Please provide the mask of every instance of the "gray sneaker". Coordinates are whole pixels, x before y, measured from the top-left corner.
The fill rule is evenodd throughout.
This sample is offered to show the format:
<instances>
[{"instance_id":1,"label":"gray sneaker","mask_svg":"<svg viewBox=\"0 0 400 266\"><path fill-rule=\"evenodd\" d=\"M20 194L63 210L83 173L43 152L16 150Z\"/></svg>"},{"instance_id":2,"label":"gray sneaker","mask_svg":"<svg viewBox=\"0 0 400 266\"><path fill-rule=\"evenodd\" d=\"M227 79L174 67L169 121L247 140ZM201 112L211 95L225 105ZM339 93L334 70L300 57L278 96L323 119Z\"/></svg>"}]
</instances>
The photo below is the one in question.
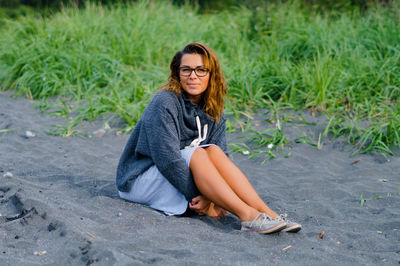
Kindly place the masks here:
<instances>
[{"instance_id":1,"label":"gray sneaker","mask_svg":"<svg viewBox=\"0 0 400 266\"><path fill-rule=\"evenodd\" d=\"M261 213L255 217L253 221L242 221L241 224L241 229L242 231L251 232L257 232L261 234L268 234L280 231L281 230L286 227L286 222L282 220L275 220L271 219L268 215L264 213Z\"/></svg>"},{"instance_id":2,"label":"gray sneaker","mask_svg":"<svg viewBox=\"0 0 400 266\"><path fill-rule=\"evenodd\" d=\"M286 228L285 228L281 231L286 232L296 233L302 229L302 228L301 224L297 223L294 222L287 219L287 214L280 214L279 216L272 220L279 221L283 221L287 223Z\"/></svg>"}]
</instances>

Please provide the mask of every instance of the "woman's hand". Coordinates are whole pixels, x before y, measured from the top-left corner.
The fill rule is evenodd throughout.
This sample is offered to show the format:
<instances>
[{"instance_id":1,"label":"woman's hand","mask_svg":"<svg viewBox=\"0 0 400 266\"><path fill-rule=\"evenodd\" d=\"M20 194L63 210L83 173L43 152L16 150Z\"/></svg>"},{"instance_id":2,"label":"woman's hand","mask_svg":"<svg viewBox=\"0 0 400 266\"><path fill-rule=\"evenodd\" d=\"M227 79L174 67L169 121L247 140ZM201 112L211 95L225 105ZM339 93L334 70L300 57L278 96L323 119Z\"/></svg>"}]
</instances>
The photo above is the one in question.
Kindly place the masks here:
<instances>
[{"instance_id":1,"label":"woman's hand","mask_svg":"<svg viewBox=\"0 0 400 266\"><path fill-rule=\"evenodd\" d=\"M191 202L189 202L189 206L192 210L196 211L199 215L206 215L211 202L210 200L209 200L205 197L201 195L194 198L193 198Z\"/></svg>"},{"instance_id":2,"label":"woman's hand","mask_svg":"<svg viewBox=\"0 0 400 266\"><path fill-rule=\"evenodd\" d=\"M200 215L206 215L215 218L219 219L225 216L226 216L227 212L225 209L216 205L207 198L201 195L192 199L192 202L189 203L189 207Z\"/></svg>"}]
</instances>

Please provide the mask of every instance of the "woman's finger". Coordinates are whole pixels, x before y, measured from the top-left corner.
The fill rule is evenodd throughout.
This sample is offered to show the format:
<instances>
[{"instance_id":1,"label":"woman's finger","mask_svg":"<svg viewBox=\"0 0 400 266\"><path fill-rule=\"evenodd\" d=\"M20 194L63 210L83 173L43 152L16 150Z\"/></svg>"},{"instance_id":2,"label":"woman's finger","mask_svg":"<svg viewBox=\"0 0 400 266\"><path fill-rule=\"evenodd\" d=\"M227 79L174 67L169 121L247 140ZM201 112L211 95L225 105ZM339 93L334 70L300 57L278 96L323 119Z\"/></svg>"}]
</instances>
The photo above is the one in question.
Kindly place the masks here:
<instances>
[{"instance_id":1,"label":"woman's finger","mask_svg":"<svg viewBox=\"0 0 400 266\"><path fill-rule=\"evenodd\" d=\"M194 205L198 204L202 199L202 198L201 194L200 196L198 196L192 199L191 204Z\"/></svg>"}]
</instances>

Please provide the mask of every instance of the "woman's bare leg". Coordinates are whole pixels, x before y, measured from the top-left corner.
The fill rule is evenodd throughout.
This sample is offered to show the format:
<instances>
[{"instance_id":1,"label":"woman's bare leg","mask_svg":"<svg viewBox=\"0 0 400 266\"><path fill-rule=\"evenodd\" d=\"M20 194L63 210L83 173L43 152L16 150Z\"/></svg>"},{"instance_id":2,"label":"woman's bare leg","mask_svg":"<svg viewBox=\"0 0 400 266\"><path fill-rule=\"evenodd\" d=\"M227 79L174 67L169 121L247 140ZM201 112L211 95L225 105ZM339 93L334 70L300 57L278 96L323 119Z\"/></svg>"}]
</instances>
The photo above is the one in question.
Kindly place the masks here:
<instances>
[{"instance_id":1,"label":"woman's bare leg","mask_svg":"<svg viewBox=\"0 0 400 266\"><path fill-rule=\"evenodd\" d=\"M243 201L248 205L261 212L267 213L272 219L278 216L278 214L271 210L260 197L246 177L243 173L226 155L218 146L213 145L205 148L205 149L209 157L222 177L239 198Z\"/></svg>"},{"instance_id":2,"label":"woman's bare leg","mask_svg":"<svg viewBox=\"0 0 400 266\"><path fill-rule=\"evenodd\" d=\"M201 193L206 197L219 206L239 217L240 221L251 221L260 213L258 211L241 200L231 188L220 174L210 159L208 153L202 148L197 148L192 155L190 162L190 168L196 185Z\"/></svg>"}]
</instances>

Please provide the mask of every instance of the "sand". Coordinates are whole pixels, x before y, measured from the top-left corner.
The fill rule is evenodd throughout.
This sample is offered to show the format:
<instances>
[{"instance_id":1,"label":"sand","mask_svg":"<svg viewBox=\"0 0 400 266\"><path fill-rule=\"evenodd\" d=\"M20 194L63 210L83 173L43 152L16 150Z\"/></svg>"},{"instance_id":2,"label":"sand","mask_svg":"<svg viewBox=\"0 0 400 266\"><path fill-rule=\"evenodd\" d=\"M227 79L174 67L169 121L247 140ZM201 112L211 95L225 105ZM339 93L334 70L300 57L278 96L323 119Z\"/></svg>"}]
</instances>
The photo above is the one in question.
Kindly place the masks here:
<instances>
[{"instance_id":1,"label":"sand","mask_svg":"<svg viewBox=\"0 0 400 266\"><path fill-rule=\"evenodd\" d=\"M291 219L302 223L304 229L297 234L281 233L269 235L241 232L239 220L231 214L219 220L199 216L186 218L166 216L149 208L118 199L115 184L115 172L118 160L127 139L128 135L116 136L115 120L109 117L83 123L81 130L90 133L66 138L49 135L47 131L55 125L65 123L60 118L39 113L32 102L22 98L10 98L10 92L0 92L0 143L0 265L128 265L145 264L168 265L266 265L344 265L377 264L400 265L400 161L399 157L387 157L377 154L350 156L351 152L342 140L324 140L323 150L301 143L293 143L285 147L292 155L288 158L280 156L261 165L263 158L259 157L249 160L247 156L237 153L232 154L232 159L246 174L261 196L274 210L287 213ZM301 130L316 137L321 129L317 127L294 124L286 130L288 136L293 138ZM102 128L107 118L111 126L102 137L91 133ZM240 132L228 134L228 141L232 142L241 136ZM323 119L310 117L306 119Z\"/></svg>"}]
</instances>

